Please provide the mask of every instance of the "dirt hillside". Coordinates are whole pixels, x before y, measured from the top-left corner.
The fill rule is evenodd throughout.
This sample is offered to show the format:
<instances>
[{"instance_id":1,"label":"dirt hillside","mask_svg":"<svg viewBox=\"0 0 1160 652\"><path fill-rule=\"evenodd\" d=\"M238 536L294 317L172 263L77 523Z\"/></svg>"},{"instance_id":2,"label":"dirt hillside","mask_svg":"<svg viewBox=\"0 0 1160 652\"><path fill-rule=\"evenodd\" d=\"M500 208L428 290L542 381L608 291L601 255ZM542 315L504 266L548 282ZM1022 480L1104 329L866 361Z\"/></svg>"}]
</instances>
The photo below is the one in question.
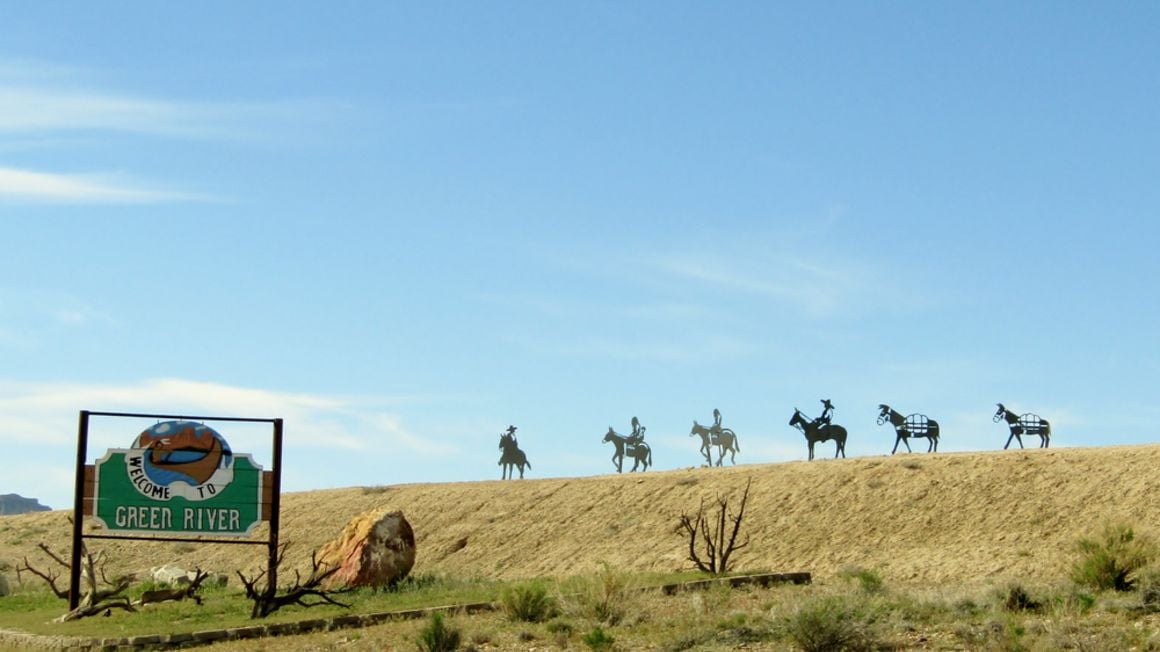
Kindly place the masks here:
<instances>
[{"instance_id":1,"label":"dirt hillside","mask_svg":"<svg viewBox=\"0 0 1160 652\"><path fill-rule=\"evenodd\" d=\"M1048 581L1065 577L1076 539L1110 520L1124 520L1153 535L1160 534L1160 445L871 457L587 477L353 488L286 494L283 499L283 541L293 542L287 558L303 560L358 513L380 507L401 508L417 533L418 558L414 573L466 577L513 578L583 574L597 570L602 561L631 572L686 569L684 538L674 532L679 514L694 511L702 498L711 504L718 494L733 495L735 504L748 479L753 483L743 530L752 540L735 558L740 570L810 571L819 579L831 577L846 564L878 569L887 581L962 584L1005 580ZM91 541L92 548L108 550L114 570L140 570L170 562L223 571L260 565L262 546ZM24 555L44 561L34 546L41 541L68 554L68 511L0 517L0 562L15 566Z\"/></svg>"}]
</instances>

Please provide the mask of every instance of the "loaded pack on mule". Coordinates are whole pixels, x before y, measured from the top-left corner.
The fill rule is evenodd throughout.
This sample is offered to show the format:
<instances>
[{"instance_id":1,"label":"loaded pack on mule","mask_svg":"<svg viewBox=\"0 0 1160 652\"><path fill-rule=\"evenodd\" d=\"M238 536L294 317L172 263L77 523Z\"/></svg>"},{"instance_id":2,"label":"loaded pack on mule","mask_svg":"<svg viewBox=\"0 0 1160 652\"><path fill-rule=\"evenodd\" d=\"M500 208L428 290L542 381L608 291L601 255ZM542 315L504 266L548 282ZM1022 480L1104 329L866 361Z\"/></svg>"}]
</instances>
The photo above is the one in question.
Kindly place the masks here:
<instances>
[{"instance_id":1,"label":"loaded pack on mule","mask_svg":"<svg viewBox=\"0 0 1160 652\"><path fill-rule=\"evenodd\" d=\"M1051 430L1049 422L1035 414L1027 413L1018 416L1006 408L1002 403L997 403L998 409L993 418L993 422L1006 421L1010 429L1010 435L1004 447L1005 451L1013 439L1017 440L1021 448L1023 448L1021 436L1025 434L1032 436L1038 435L1041 440L1040 448L1049 448Z\"/></svg>"},{"instance_id":2,"label":"loaded pack on mule","mask_svg":"<svg viewBox=\"0 0 1160 652\"><path fill-rule=\"evenodd\" d=\"M896 433L896 440L891 455L895 454L900 441L905 444L908 452L912 452L908 442L909 437L928 438L929 442L928 452L937 452L940 431L938 422L922 414L913 414L903 417L903 415L885 404L879 404L880 412L876 422L880 426L888 421L894 426Z\"/></svg>"}]
</instances>

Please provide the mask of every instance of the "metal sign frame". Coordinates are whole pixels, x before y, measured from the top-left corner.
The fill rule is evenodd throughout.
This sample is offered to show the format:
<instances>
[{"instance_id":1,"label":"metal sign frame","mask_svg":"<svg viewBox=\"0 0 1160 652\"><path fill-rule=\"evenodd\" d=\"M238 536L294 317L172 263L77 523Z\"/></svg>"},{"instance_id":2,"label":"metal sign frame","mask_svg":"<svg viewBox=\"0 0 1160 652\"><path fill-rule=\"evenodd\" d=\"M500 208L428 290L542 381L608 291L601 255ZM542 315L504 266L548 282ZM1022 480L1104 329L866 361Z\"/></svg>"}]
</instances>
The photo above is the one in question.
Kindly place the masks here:
<instances>
[{"instance_id":1,"label":"metal sign frame","mask_svg":"<svg viewBox=\"0 0 1160 652\"><path fill-rule=\"evenodd\" d=\"M85 539L110 539L243 545L266 545L268 550L268 564L267 575L270 586L276 586L279 539L283 424L282 419L173 415L91 411L83 410L79 414L77 455L76 460L72 538L72 551L70 563L69 609L74 610L79 606L80 596L81 562ZM160 536L93 534L84 534L84 520L87 502L90 506L96 497L86 495L91 489L95 466L87 464L89 420L92 416L123 418L140 418L162 420L262 423L272 424L272 469L263 472L263 481L268 493L268 511L263 519L269 522L269 537L265 540L249 540Z\"/></svg>"}]
</instances>

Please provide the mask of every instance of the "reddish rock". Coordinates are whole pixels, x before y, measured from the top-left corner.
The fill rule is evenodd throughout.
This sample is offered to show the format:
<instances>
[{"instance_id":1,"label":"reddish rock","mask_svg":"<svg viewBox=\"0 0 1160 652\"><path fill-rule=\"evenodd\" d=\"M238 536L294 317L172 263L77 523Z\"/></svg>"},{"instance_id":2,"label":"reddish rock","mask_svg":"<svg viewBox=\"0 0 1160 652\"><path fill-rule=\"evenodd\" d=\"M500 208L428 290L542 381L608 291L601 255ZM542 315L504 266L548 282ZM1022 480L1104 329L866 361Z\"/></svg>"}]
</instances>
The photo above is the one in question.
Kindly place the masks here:
<instances>
[{"instance_id":1,"label":"reddish rock","mask_svg":"<svg viewBox=\"0 0 1160 652\"><path fill-rule=\"evenodd\" d=\"M338 538L325 544L320 550L318 559L328 565L338 565L340 569L326 580L326 588L371 586L369 587L386 587L405 578L414 564L416 551L413 530L401 511L389 511L382 509L364 513L347 524Z\"/></svg>"}]
</instances>

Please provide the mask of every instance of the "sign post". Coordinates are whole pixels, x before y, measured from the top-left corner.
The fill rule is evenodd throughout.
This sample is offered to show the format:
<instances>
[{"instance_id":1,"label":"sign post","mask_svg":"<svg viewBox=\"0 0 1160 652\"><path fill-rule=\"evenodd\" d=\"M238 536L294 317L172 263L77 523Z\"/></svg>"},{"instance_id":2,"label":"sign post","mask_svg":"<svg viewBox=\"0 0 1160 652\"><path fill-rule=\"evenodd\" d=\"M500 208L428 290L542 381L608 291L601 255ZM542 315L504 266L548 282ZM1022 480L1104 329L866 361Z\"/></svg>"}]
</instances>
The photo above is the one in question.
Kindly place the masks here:
<instances>
[{"instance_id":1,"label":"sign post","mask_svg":"<svg viewBox=\"0 0 1160 652\"><path fill-rule=\"evenodd\" d=\"M223 417L190 417L81 411L78 437L77 476L70 583L70 610L79 606L81 558L84 538L125 539L266 545L270 551L268 571L273 580L277 561L278 520L281 456L282 420ZM86 466L88 429L91 416L151 418L159 420L136 436L129 448L108 450L93 466ZM227 439L204 422L266 422L273 426L273 470L265 471L247 454L233 452ZM263 521L270 521L270 537L264 541L244 539ZM112 534L83 534L83 517L88 516Z\"/></svg>"}]
</instances>

